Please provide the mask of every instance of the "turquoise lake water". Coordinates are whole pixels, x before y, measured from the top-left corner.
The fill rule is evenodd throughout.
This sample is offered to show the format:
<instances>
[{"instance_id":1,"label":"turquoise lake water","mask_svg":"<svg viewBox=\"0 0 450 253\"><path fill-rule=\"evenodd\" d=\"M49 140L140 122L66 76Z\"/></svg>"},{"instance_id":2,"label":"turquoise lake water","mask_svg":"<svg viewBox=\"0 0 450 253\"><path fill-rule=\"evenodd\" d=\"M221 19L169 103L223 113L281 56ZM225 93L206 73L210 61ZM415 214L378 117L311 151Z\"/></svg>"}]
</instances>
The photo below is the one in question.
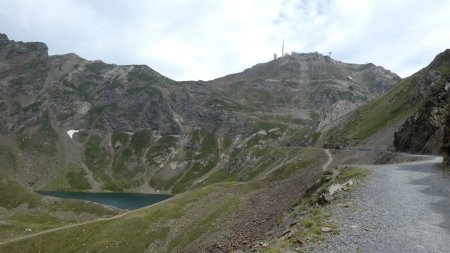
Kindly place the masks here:
<instances>
[{"instance_id":1,"label":"turquoise lake water","mask_svg":"<svg viewBox=\"0 0 450 253\"><path fill-rule=\"evenodd\" d=\"M100 193L80 192L76 192L40 191L36 193L44 195L62 198L71 199L77 199L86 200L99 203L114 206L123 209L127 209L132 210L141 208L150 205L154 204L172 197L172 195L162 194L150 194L128 193Z\"/></svg>"}]
</instances>

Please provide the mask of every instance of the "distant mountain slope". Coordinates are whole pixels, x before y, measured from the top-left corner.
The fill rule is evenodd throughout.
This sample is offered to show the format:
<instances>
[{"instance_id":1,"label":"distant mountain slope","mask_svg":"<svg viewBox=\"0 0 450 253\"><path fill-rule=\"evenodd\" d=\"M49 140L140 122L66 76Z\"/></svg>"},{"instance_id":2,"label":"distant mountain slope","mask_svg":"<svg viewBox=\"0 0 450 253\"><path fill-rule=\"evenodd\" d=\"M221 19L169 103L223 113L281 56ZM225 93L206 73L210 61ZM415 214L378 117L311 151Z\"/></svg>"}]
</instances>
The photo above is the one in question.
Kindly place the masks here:
<instances>
[{"instance_id":1,"label":"distant mountain slope","mask_svg":"<svg viewBox=\"0 0 450 253\"><path fill-rule=\"evenodd\" d=\"M322 141L328 146L362 146L376 148L394 148L400 151L420 153L439 153L442 143L445 121L448 114L450 78L450 50L447 50L437 56L430 65L409 77L404 79L386 93L351 113L340 125L330 130Z\"/></svg>"},{"instance_id":2,"label":"distant mountain slope","mask_svg":"<svg viewBox=\"0 0 450 253\"><path fill-rule=\"evenodd\" d=\"M244 102L254 110L269 115L275 115L308 120L318 115L320 121L319 126L320 130L336 123L338 119L353 109L365 103L390 89L394 83L400 80L398 76L378 66L371 64L349 64L337 61L317 53L296 53L266 63L258 64L240 73L230 75L211 81L216 89L228 95L238 103L240 101Z\"/></svg>"},{"instance_id":3,"label":"distant mountain slope","mask_svg":"<svg viewBox=\"0 0 450 253\"><path fill-rule=\"evenodd\" d=\"M119 66L98 61L88 61L73 54L48 56L46 44L40 43L11 42L4 34L0 37L0 169L12 178L34 189L155 192L180 192L205 184L224 181L251 180L263 177L273 168L291 159L297 152L286 147L292 145L310 145L328 128L353 109L387 90L399 80L399 76L372 64L346 64L316 53L291 55L258 65L246 71L207 82L175 82L146 66L138 65Z\"/></svg>"}]
</instances>

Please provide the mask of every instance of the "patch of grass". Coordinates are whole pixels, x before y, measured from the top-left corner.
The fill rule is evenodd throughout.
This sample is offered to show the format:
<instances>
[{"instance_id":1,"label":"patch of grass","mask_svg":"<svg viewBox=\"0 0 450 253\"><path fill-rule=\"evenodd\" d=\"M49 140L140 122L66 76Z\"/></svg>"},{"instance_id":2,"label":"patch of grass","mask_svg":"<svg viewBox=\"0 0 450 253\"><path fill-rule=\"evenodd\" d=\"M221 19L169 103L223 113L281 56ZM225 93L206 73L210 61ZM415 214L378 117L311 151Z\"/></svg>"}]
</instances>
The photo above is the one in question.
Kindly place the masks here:
<instances>
[{"instance_id":1,"label":"patch of grass","mask_svg":"<svg viewBox=\"0 0 450 253\"><path fill-rule=\"evenodd\" d=\"M91 96L88 90L84 87L75 85L74 83L67 80L63 80L63 85L69 88L74 93L78 95L81 99L85 101L89 99Z\"/></svg>"},{"instance_id":2,"label":"patch of grass","mask_svg":"<svg viewBox=\"0 0 450 253\"><path fill-rule=\"evenodd\" d=\"M321 132L317 132L313 134L313 140L316 141L320 138L321 134Z\"/></svg>"},{"instance_id":3,"label":"patch of grass","mask_svg":"<svg viewBox=\"0 0 450 253\"><path fill-rule=\"evenodd\" d=\"M102 62L92 62L85 65L86 70L87 70L97 75L99 75L104 69L108 67L108 65Z\"/></svg>"},{"instance_id":4,"label":"patch of grass","mask_svg":"<svg viewBox=\"0 0 450 253\"><path fill-rule=\"evenodd\" d=\"M18 77L10 81L10 87L9 85L10 90L8 90L9 94L14 97L20 94L27 93L34 91L36 92L41 91L45 83L46 78L48 70L48 65L46 60L36 59L24 65L13 75Z\"/></svg>"},{"instance_id":5,"label":"patch of grass","mask_svg":"<svg viewBox=\"0 0 450 253\"><path fill-rule=\"evenodd\" d=\"M104 87L110 89L123 88L123 83L117 78L119 77L115 77L113 80L107 83L106 82L106 87Z\"/></svg>"},{"instance_id":6,"label":"patch of grass","mask_svg":"<svg viewBox=\"0 0 450 253\"><path fill-rule=\"evenodd\" d=\"M110 180L106 180L108 181L105 181L102 187L102 189L109 191L115 192L119 192L123 191L123 188L118 185Z\"/></svg>"},{"instance_id":7,"label":"patch of grass","mask_svg":"<svg viewBox=\"0 0 450 253\"><path fill-rule=\"evenodd\" d=\"M263 130L268 131L275 128L280 128L280 131L284 131L285 130L287 126L284 124L280 123L276 123L265 121L260 121L262 122L258 122L256 126L253 128L252 132L258 132L259 130Z\"/></svg>"},{"instance_id":8,"label":"patch of grass","mask_svg":"<svg viewBox=\"0 0 450 253\"><path fill-rule=\"evenodd\" d=\"M150 130L146 129L144 129L142 130L136 131L131 138L131 142L130 140L131 146L138 155L143 149L148 147L150 143L152 134L151 134Z\"/></svg>"},{"instance_id":9,"label":"patch of grass","mask_svg":"<svg viewBox=\"0 0 450 253\"><path fill-rule=\"evenodd\" d=\"M86 177L86 173L83 171L81 170L77 172L69 172L66 174L66 178L71 189L76 190L87 190L91 189L91 187Z\"/></svg>"},{"instance_id":10,"label":"patch of grass","mask_svg":"<svg viewBox=\"0 0 450 253\"><path fill-rule=\"evenodd\" d=\"M36 101L28 105L24 108L23 107L24 111L35 111L39 110L40 106L42 105L43 101Z\"/></svg>"},{"instance_id":11,"label":"patch of grass","mask_svg":"<svg viewBox=\"0 0 450 253\"><path fill-rule=\"evenodd\" d=\"M410 99L417 84L422 78L422 73L420 72L412 76L401 81L386 93L378 97L372 101L353 112L347 120L343 124L328 131L327 136L328 142L335 143L345 142L349 140L357 143L371 136L384 127L391 125L408 116L416 109L420 107L420 103L414 105L410 103Z\"/></svg>"},{"instance_id":12,"label":"patch of grass","mask_svg":"<svg viewBox=\"0 0 450 253\"><path fill-rule=\"evenodd\" d=\"M147 159L146 159L150 166L154 166L156 167L160 165L156 161L156 157L160 156L165 155L168 153L170 148L176 149L177 147L177 140L175 137L166 135L168 136L162 136L156 143L156 144L151 146L147 154ZM186 158L186 160L190 160L190 158Z\"/></svg>"},{"instance_id":13,"label":"patch of grass","mask_svg":"<svg viewBox=\"0 0 450 253\"><path fill-rule=\"evenodd\" d=\"M195 222L189 227L190 228L178 237L171 240L167 248L167 251L170 252L175 249L181 249L198 238L203 234L219 228L218 225L214 226L216 220L223 215L231 211L231 209L239 204L239 197L232 197L220 205L212 212L203 219Z\"/></svg>"},{"instance_id":14,"label":"patch of grass","mask_svg":"<svg viewBox=\"0 0 450 253\"><path fill-rule=\"evenodd\" d=\"M17 236L23 236L25 229L30 229L34 232L38 232L66 225L75 223L75 220L63 220L46 213L35 215L28 215L24 213L19 212L8 218L9 226L0 226L0 238L11 238Z\"/></svg>"},{"instance_id":15,"label":"patch of grass","mask_svg":"<svg viewBox=\"0 0 450 253\"><path fill-rule=\"evenodd\" d=\"M87 113L86 117L90 118L91 117L97 117L97 116L102 114L109 110L113 109L117 107L117 103L111 103L113 104L98 105L91 108Z\"/></svg>"},{"instance_id":16,"label":"patch of grass","mask_svg":"<svg viewBox=\"0 0 450 253\"><path fill-rule=\"evenodd\" d=\"M13 152L10 151L10 147L0 145L0 161L2 161L0 166L0 170L4 172L7 174L9 174L4 171L15 171L18 167L18 162L16 157Z\"/></svg>"},{"instance_id":17,"label":"patch of grass","mask_svg":"<svg viewBox=\"0 0 450 253\"><path fill-rule=\"evenodd\" d=\"M117 214L119 212L114 210L105 208L100 205L90 202L75 200L51 200L45 199L40 195L30 190L5 176L0 175L0 206L9 209L15 208L21 205L21 208L15 210L13 216L5 216L1 219L9 224L0 226L0 238L9 238L23 235L25 229L30 228L35 232L53 228L77 222L73 219L78 215L86 216L87 215L101 216ZM61 214L61 212L70 212L67 217L54 214L56 213ZM8 252L1 249L0 252Z\"/></svg>"},{"instance_id":18,"label":"patch of grass","mask_svg":"<svg viewBox=\"0 0 450 253\"><path fill-rule=\"evenodd\" d=\"M370 170L366 168L344 168L337 178L338 183L342 183L349 180L349 179L356 178L361 178L367 176L370 172Z\"/></svg>"},{"instance_id":19,"label":"patch of grass","mask_svg":"<svg viewBox=\"0 0 450 253\"><path fill-rule=\"evenodd\" d=\"M39 121L39 126L35 132L31 133L24 133L20 134L17 138L18 147L23 150L45 154L54 154L57 150L57 141L59 138L58 133L53 129L48 112L44 112L42 117Z\"/></svg>"},{"instance_id":20,"label":"patch of grass","mask_svg":"<svg viewBox=\"0 0 450 253\"><path fill-rule=\"evenodd\" d=\"M214 131L202 136L201 141L201 145L199 151L199 153L194 156L195 161L193 164L184 175L180 181L173 187L172 192L177 193L184 191L190 188L193 181L198 178L202 176L211 170L217 163L219 159L217 138Z\"/></svg>"},{"instance_id":21,"label":"patch of grass","mask_svg":"<svg viewBox=\"0 0 450 253\"><path fill-rule=\"evenodd\" d=\"M127 95L136 95L142 92L144 92L147 94L155 95L156 96L161 98L163 97L162 93L159 89L152 87L144 85L133 85L135 86L130 86L126 91Z\"/></svg>"},{"instance_id":22,"label":"patch of grass","mask_svg":"<svg viewBox=\"0 0 450 253\"><path fill-rule=\"evenodd\" d=\"M85 163L94 174L96 176L99 178L103 178L105 168L108 166L110 158L106 150L101 146L101 142L103 138L101 135L93 135L89 136L85 146L84 157L85 155Z\"/></svg>"},{"instance_id":23,"label":"patch of grass","mask_svg":"<svg viewBox=\"0 0 450 253\"><path fill-rule=\"evenodd\" d=\"M112 147L116 148L116 143L120 142L121 144L126 146L128 143L129 139L130 139L128 134L123 132L117 131L113 131L112 138L111 143L112 141Z\"/></svg>"},{"instance_id":24,"label":"patch of grass","mask_svg":"<svg viewBox=\"0 0 450 253\"><path fill-rule=\"evenodd\" d=\"M297 156L300 158L287 164L276 171L270 176L277 178L287 178L296 173L306 168L312 164L313 164L322 153L323 152L319 149L311 148L305 148L301 150L301 151Z\"/></svg>"},{"instance_id":25,"label":"patch of grass","mask_svg":"<svg viewBox=\"0 0 450 253\"><path fill-rule=\"evenodd\" d=\"M301 208L303 215L298 226L297 238L303 241L316 242L321 241L325 238L325 234L322 230L323 227L327 227L331 229L331 234L335 235L340 234L337 225L332 221L331 216L329 212L323 210L323 208L310 206L309 204L305 204Z\"/></svg>"},{"instance_id":26,"label":"patch of grass","mask_svg":"<svg viewBox=\"0 0 450 253\"><path fill-rule=\"evenodd\" d=\"M113 191L118 191L118 189L128 188L138 186L144 182L142 178L138 177L139 173L145 172L145 166L142 155L151 143L151 134L150 130L144 129L135 132L131 137L126 133L115 131L112 136L112 145L114 148L112 167L112 175L114 179L114 184L109 179L107 185L105 185L106 189Z\"/></svg>"},{"instance_id":27,"label":"patch of grass","mask_svg":"<svg viewBox=\"0 0 450 253\"><path fill-rule=\"evenodd\" d=\"M41 196L29 190L28 190L18 183L7 178L7 177L0 174L0 206L4 207L8 209L14 208L24 203L28 203L28 208L36 207L40 204L41 200Z\"/></svg>"},{"instance_id":28,"label":"patch of grass","mask_svg":"<svg viewBox=\"0 0 450 253\"><path fill-rule=\"evenodd\" d=\"M243 110L243 107L239 104L232 101L215 98L206 102L206 106L215 108L223 110L228 110L232 111Z\"/></svg>"},{"instance_id":29,"label":"patch of grass","mask_svg":"<svg viewBox=\"0 0 450 253\"><path fill-rule=\"evenodd\" d=\"M87 140L89 136L89 133L86 131L81 131L73 135L73 138L77 140L77 141L81 143L85 143Z\"/></svg>"},{"instance_id":30,"label":"patch of grass","mask_svg":"<svg viewBox=\"0 0 450 253\"><path fill-rule=\"evenodd\" d=\"M190 205L195 204L195 202L213 192L221 190L225 186L219 185L214 185L201 188L176 196L165 202L154 206L129 213L117 219L99 221L58 231L40 235L29 239L0 246L0 252L38 252L39 250L50 252L93 252L110 251L117 252L142 252L152 243L166 240L168 234L171 228L167 225L172 221L183 216ZM211 231L210 226L212 221L216 220L224 213L238 203L233 199L221 204L217 205L217 209L208 215L202 220L195 221L189 232L182 233L175 243L171 244L174 248L179 245L183 245L186 239L190 237L198 237L203 232Z\"/></svg>"},{"instance_id":31,"label":"patch of grass","mask_svg":"<svg viewBox=\"0 0 450 253\"><path fill-rule=\"evenodd\" d=\"M333 221L331 213L327 211L321 206L317 205L321 194L325 192L331 184L342 183L352 178L360 178L366 176L369 172L369 170L364 168L345 168L343 171L339 170L332 172L330 171L323 176L322 177L319 182L312 186L294 208L293 213L301 214L299 222L291 228L291 232L295 235L292 237L282 237L274 242L274 248L280 248L281 244L285 248L289 248L301 246L298 242L298 240L310 243L315 243L324 240L326 233L329 233L333 235L339 235L339 230L337 224ZM330 228L330 232L325 232L321 229L325 227Z\"/></svg>"}]
</instances>

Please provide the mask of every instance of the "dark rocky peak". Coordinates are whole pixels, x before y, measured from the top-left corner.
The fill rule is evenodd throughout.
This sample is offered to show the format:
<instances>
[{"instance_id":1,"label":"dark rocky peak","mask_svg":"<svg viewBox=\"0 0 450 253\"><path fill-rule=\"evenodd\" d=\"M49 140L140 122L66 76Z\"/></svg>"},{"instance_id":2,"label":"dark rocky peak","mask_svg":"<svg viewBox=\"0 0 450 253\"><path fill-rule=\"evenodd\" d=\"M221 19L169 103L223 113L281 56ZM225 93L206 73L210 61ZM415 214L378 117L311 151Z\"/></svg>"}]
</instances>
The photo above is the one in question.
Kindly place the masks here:
<instances>
[{"instance_id":1,"label":"dark rocky peak","mask_svg":"<svg viewBox=\"0 0 450 253\"><path fill-rule=\"evenodd\" d=\"M446 86L448 90L447 84L450 83L450 49L447 49L436 56L434 60L426 67L409 77L411 79L414 86L413 92L410 101L411 104L415 104L419 101L428 96L434 92L441 92Z\"/></svg>"},{"instance_id":2,"label":"dark rocky peak","mask_svg":"<svg viewBox=\"0 0 450 253\"><path fill-rule=\"evenodd\" d=\"M12 66L18 64L28 63L34 61L38 61L47 60L48 56L48 48L45 43L37 42L16 42L13 40L9 40L5 34L0 34L0 61L4 62L3 66L0 66L0 71L8 69L7 65Z\"/></svg>"},{"instance_id":3,"label":"dark rocky peak","mask_svg":"<svg viewBox=\"0 0 450 253\"><path fill-rule=\"evenodd\" d=\"M9 40L6 34L4 34L0 33L0 44L3 44L9 42Z\"/></svg>"},{"instance_id":4,"label":"dark rocky peak","mask_svg":"<svg viewBox=\"0 0 450 253\"><path fill-rule=\"evenodd\" d=\"M443 65L449 65L450 63L450 49L446 49L446 50L438 54L428 67L428 68L437 69L441 67Z\"/></svg>"}]
</instances>

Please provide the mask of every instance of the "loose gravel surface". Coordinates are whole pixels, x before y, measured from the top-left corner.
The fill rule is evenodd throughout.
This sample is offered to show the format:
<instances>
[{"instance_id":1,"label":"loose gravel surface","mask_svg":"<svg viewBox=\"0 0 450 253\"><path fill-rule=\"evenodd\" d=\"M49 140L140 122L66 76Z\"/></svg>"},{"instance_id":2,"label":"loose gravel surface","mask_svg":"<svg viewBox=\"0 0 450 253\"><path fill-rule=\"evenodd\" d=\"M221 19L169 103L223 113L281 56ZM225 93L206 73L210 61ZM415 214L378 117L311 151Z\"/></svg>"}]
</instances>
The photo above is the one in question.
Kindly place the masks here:
<instances>
[{"instance_id":1,"label":"loose gravel surface","mask_svg":"<svg viewBox=\"0 0 450 253\"><path fill-rule=\"evenodd\" d=\"M318 252L436 252L450 252L450 174L435 167L442 159L433 156L431 160L393 165L373 166L372 173L350 191L342 193L343 197L326 207L339 226L340 235L328 235L325 241L317 246L313 251Z\"/></svg>"}]
</instances>

